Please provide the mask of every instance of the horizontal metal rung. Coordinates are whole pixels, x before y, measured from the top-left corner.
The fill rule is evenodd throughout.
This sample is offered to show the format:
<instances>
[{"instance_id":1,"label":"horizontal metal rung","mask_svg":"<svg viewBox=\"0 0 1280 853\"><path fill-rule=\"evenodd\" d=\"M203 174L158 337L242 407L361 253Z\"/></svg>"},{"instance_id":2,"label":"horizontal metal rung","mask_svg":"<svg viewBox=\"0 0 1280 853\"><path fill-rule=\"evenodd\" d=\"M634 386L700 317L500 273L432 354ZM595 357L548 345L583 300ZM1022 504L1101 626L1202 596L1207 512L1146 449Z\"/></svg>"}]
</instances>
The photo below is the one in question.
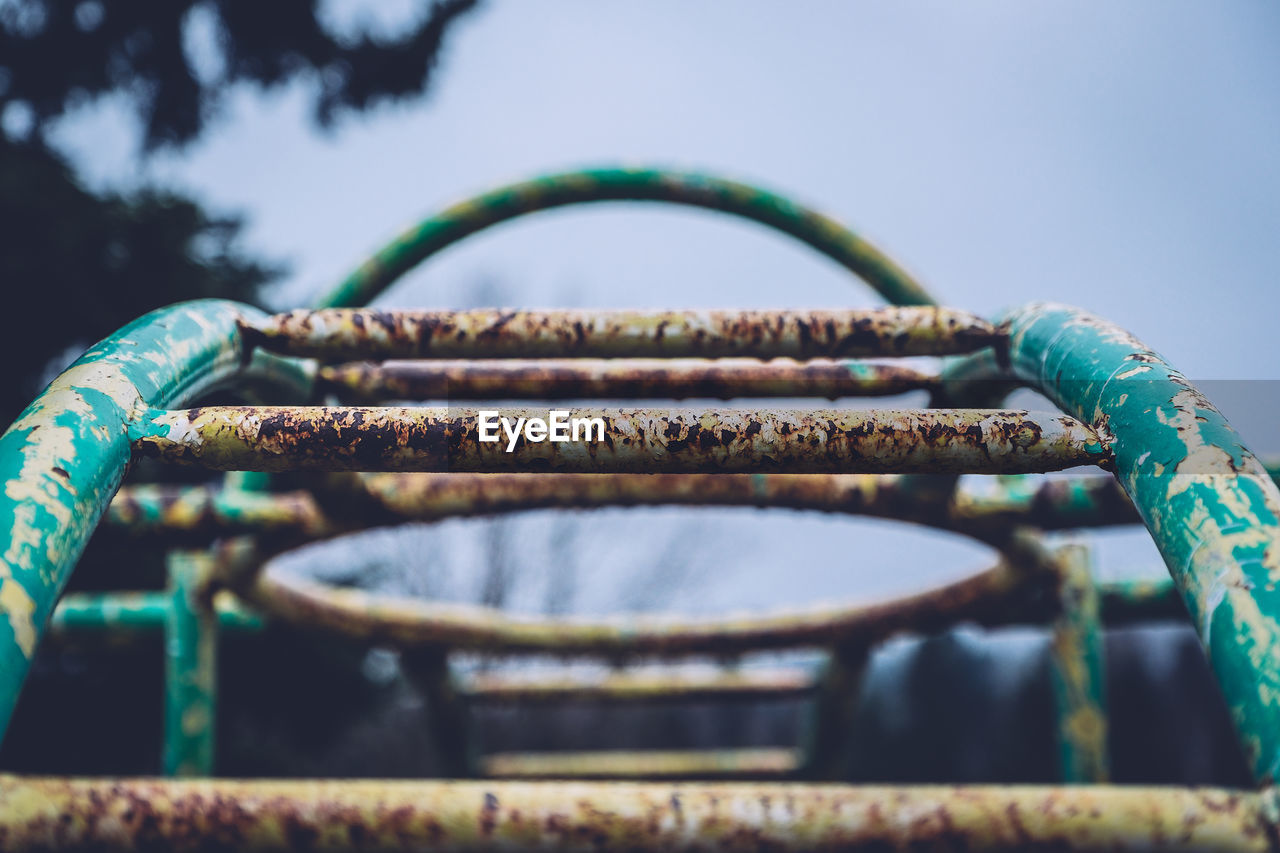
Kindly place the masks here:
<instances>
[{"instance_id":1,"label":"horizontal metal rung","mask_svg":"<svg viewBox=\"0 0 1280 853\"><path fill-rule=\"evenodd\" d=\"M787 748L667 751L601 751L497 753L481 758L481 774L493 778L594 779L750 779L786 777L797 772L801 760L798 750Z\"/></svg>"},{"instance_id":2,"label":"horizontal metal rung","mask_svg":"<svg viewBox=\"0 0 1280 853\"><path fill-rule=\"evenodd\" d=\"M318 849L606 849L661 851L705 849L834 850L840 849L1024 851L1028 849L1214 851L1225 853L1265 853L1277 831L1273 791L1214 788L1073 785L883 786L650 782L589 785L574 782L394 780L199 779L191 780L0 776L0 834L9 850L47 850L54 846L122 850L219 844L239 850L280 849L292 837Z\"/></svg>"},{"instance_id":3,"label":"horizontal metal rung","mask_svg":"<svg viewBox=\"0 0 1280 853\"><path fill-rule=\"evenodd\" d=\"M103 632L117 634L152 631L158 631L165 626L172 604L172 597L168 592L139 591L107 593L75 593L64 595L57 605L50 622L50 630L57 635L73 635ZM215 608L220 628L224 630L255 631L263 627L262 617L239 604L235 598L224 591L215 598Z\"/></svg>"},{"instance_id":4,"label":"horizontal metal rung","mask_svg":"<svg viewBox=\"0 0 1280 853\"><path fill-rule=\"evenodd\" d=\"M972 409L765 411L717 410L492 410L447 408L207 407L159 413L134 427L134 448L146 455L223 470L277 471L294 469L384 471L646 473L1028 473L1110 462L1107 450L1090 427L1061 414Z\"/></svg>"},{"instance_id":5,"label":"horizontal metal rung","mask_svg":"<svg viewBox=\"0 0 1280 853\"><path fill-rule=\"evenodd\" d=\"M612 673L596 678L556 676L532 676L515 673L480 673L461 679L461 690L472 702L484 704L585 702L596 703L729 701L794 698L814 692L817 683L808 672L800 669L749 669L745 670L725 670L691 675L674 672L639 673Z\"/></svg>"},{"instance_id":6,"label":"horizontal metal rung","mask_svg":"<svg viewBox=\"0 0 1280 853\"><path fill-rule=\"evenodd\" d=\"M364 309L298 310L241 326L246 343L280 353L335 361L406 358L635 358L723 357L792 358L944 355L971 352L1003 340L997 327L972 314L947 308L911 306L856 310L609 311L595 310L520 311L492 309L455 312Z\"/></svg>"},{"instance_id":7,"label":"horizontal metal rung","mask_svg":"<svg viewBox=\"0 0 1280 853\"><path fill-rule=\"evenodd\" d=\"M745 359L543 359L535 360L357 362L319 368L316 389L350 402L377 403L385 400L598 399L792 397L836 398L886 396L936 388L940 382L938 376L904 365L851 360L818 359L800 362L790 359L759 360Z\"/></svg>"}]
</instances>

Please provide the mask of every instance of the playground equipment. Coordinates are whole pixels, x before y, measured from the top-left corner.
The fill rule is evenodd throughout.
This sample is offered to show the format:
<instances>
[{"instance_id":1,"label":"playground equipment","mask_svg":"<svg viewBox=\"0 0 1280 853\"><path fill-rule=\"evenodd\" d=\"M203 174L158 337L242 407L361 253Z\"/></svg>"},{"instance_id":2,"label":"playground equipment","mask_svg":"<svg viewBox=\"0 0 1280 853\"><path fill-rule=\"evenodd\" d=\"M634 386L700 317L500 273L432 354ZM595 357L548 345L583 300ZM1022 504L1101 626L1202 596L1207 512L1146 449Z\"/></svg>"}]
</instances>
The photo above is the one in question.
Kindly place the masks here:
<instances>
[{"instance_id":1,"label":"playground equipment","mask_svg":"<svg viewBox=\"0 0 1280 853\"><path fill-rule=\"evenodd\" d=\"M1280 766L1280 600L1280 490L1217 410L1160 356L1119 328L1072 307L1030 304L993 321L935 305L924 289L883 254L831 220L768 192L714 178L647 170L603 170L556 175L505 188L451 208L403 234L342 283L318 309L275 315L216 299L185 303L150 313L90 349L39 396L0 439L0 528L10 531L0 570L0 736L7 724L37 645L45 633L163 631L166 638L165 772L170 779L0 777L0 849L354 849L440 848L819 849L861 844L878 849L1096 849L1269 850L1280 844L1280 806L1272 786ZM780 507L864 515L936 527L975 538L998 554L992 568L893 602L718 619L624 616L560 620L341 589L282 570L274 558L293 546L381 524L549 508L662 504ZM407 270L469 234L529 212L590 201L672 201L745 217L788 234L847 267L894 305L884 309L811 311L400 311L360 308ZM958 623L1049 623L1063 785L1055 787L850 786L837 783L861 669L874 645L900 631L935 632ZM452 779L417 781L238 781L213 778L218 632L258 630L266 619L406 651L428 698L434 736ZM1108 787L1101 625L1188 615L1201 637L1259 787L1249 791ZM488 703L732 701L805 695L813 706L807 741L792 748L709 752L481 754L469 736L468 709ZM479 441L479 407L384 407L381 400L604 399L885 396L927 390L932 405L922 410L736 410L574 409L603 423L599 441ZM59 597L88 537L100 522L176 539L166 590ZM1167 583L1096 583L1081 547L1048 548L1042 532L1134 523L1145 524L1171 572ZM456 650L598 658L616 665L605 679L493 673L461 677L449 664ZM826 650L823 675L724 666L706 677L633 670L629 663L794 648ZM311 471L308 489L280 491L268 476L233 473L219 486L120 485L137 457L235 472ZM207 392L230 385L251 388L271 405L193 407ZM1014 387L1037 389L1061 411L1034 413L998 408ZM960 473L1002 475L996 488L975 492L959 483ZM1110 472L1037 481L1025 475L1085 466ZM872 359L939 356L939 371Z\"/></svg>"}]
</instances>

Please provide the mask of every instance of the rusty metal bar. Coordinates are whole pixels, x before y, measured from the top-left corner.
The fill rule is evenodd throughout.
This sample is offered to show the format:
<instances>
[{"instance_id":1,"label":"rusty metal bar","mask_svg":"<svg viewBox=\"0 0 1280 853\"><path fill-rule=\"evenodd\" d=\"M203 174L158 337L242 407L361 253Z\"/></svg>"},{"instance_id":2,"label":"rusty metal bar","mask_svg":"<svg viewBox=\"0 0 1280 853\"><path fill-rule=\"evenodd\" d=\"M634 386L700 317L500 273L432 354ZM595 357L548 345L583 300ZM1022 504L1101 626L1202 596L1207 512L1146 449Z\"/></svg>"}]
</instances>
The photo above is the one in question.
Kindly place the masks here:
<instances>
[{"instance_id":1,"label":"rusty metal bar","mask_svg":"<svg viewBox=\"0 0 1280 853\"><path fill-rule=\"evenodd\" d=\"M399 518L426 521L536 509L666 505L775 507L898 518L968 533L983 540L1018 524L1051 530L1135 524L1140 520L1114 478L1085 476L1042 481L1030 488L958 489L951 503L938 507L924 505L908 492L897 475L686 474L650 475L397 473L360 476L334 475L307 491L267 493L173 485L126 486L120 490L104 518L104 524L136 533L185 537L284 532L314 540Z\"/></svg>"},{"instance_id":2,"label":"rusty metal bar","mask_svg":"<svg viewBox=\"0 0 1280 853\"><path fill-rule=\"evenodd\" d=\"M676 311L576 310L524 311L485 309L458 312L361 308L300 310L242 324L242 337L248 343L276 353L335 361L422 358L474 359L599 358L854 358L872 356L931 356L966 353L1001 342L997 328L973 314L931 305L869 309L819 310Z\"/></svg>"},{"instance_id":3,"label":"rusty metal bar","mask_svg":"<svg viewBox=\"0 0 1280 853\"><path fill-rule=\"evenodd\" d=\"M1050 642L1050 673L1054 694L1062 780L1071 783L1103 783L1109 780L1108 734L1102 628L1098 592L1094 582L1088 551L1083 546L1067 545L1056 552L1060 570L1057 594L1060 611L1053 624Z\"/></svg>"},{"instance_id":4,"label":"rusty metal bar","mask_svg":"<svg viewBox=\"0 0 1280 853\"><path fill-rule=\"evenodd\" d=\"M783 779L794 775L800 765L797 750L790 748L750 748L746 749L677 750L517 752L489 754L481 760L482 775L489 778L506 779L586 779L609 780L620 779L643 780Z\"/></svg>"},{"instance_id":5,"label":"rusty metal bar","mask_svg":"<svg viewBox=\"0 0 1280 853\"><path fill-rule=\"evenodd\" d=\"M781 397L817 397L831 399L856 396L888 396L936 388L938 376L910 366L854 360L728 359L711 360L691 359L565 359L462 361L455 360L423 361L357 362L319 368L315 379L318 392L335 394L345 402L376 404L387 400L598 399Z\"/></svg>"},{"instance_id":6,"label":"rusty metal bar","mask_svg":"<svg viewBox=\"0 0 1280 853\"><path fill-rule=\"evenodd\" d=\"M376 501L379 509L402 518L423 521L533 509L671 505L768 507L855 514L912 521L951 530L985 540L1002 537L1011 527L1022 525L1052 530L1137 523L1137 516L1112 477L1084 477L1045 481L1032 490L1012 490L979 494L960 489L953 502L939 506L921 503L903 487L902 478L894 475L856 474L620 474L603 477L590 474L526 474L396 473L333 477L320 491L344 500L366 493Z\"/></svg>"},{"instance_id":7,"label":"rusty metal bar","mask_svg":"<svg viewBox=\"0 0 1280 853\"><path fill-rule=\"evenodd\" d=\"M134 449L145 455L224 470L392 470L487 472L540 470L606 473L717 473L779 471L798 473L968 472L975 473L1022 473L1107 464L1108 452L1094 431L1069 416L1001 410L848 410L790 411L586 410L557 413L534 410L482 410L423 408L207 407L156 413L132 432Z\"/></svg>"},{"instance_id":8,"label":"rusty metal bar","mask_svg":"<svg viewBox=\"0 0 1280 853\"><path fill-rule=\"evenodd\" d=\"M200 486L148 485L122 487L108 509L103 525L156 535L212 537L242 533L291 533L307 538L321 538L398 518L425 521L544 508L581 508L675 504L774 507L904 518L948 528L972 527L982 534L1022 524L1049 530L1136 523L1138 517L1111 476L1045 481L1033 490L1014 490L978 494L960 489L953 504L936 510L910 501L895 475L684 474L680 475L505 474L399 473L355 477L335 474L309 491L266 493Z\"/></svg>"},{"instance_id":9,"label":"rusty metal bar","mask_svg":"<svg viewBox=\"0 0 1280 853\"><path fill-rule=\"evenodd\" d=\"M111 527L127 529L132 535L153 534L161 532L211 536L248 532L260 533L289 532L312 538L318 538L341 532L343 528L325 516L309 491L276 492L271 493L227 487L140 484L121 488L108 507L103 523Z\"/></svg>"},{"instance_id":10,"label":"rusty metal bar","mask_svg":"<svg viewBox=\"0 0 1280 853\"><path fill-rule=\"evenodd\" d=\"M571 850L627 849L632 851L918 849L966 851L1137 850L1258 853L1275 849L1276 792L1178 788L1081 786L865 786L782 784L598 783L542 782L126 780L0 776L0 846L13 853L58 849L199 851L216 846L243 851L278 851L304 846L315 851L490 850L497 846Z\"/></svg>"},{"instance_id":11,"label":"rusty metal bar","mask_svg":"<svg viewBox=\"0 0 1280 853\"><path fill-rule=\"evenodd\" d=\"M466 677L462 683L462 692L472 704L611 703L743 701L801 698L812 694L816 686L813 676L801 669L747 669L731 668L696 674L673 672L610 672L598 677L575 677L558 674L527 674L500 672L479 672Z\"/></svg>"},{"instance_id":12,"label":"rusty metal bar","mask_svg":"<svg viewBox=\"0 0 1280 853\"><path fill-rule=\"evenodd\" d=\"M183 777L212 775L216 724L218 622L209 603L203 599L203 591L213 562L207 553L174 551L168 555L170 605L165 626L165 696L163 768L165 775Z\"/></svg>"}]
</instances>

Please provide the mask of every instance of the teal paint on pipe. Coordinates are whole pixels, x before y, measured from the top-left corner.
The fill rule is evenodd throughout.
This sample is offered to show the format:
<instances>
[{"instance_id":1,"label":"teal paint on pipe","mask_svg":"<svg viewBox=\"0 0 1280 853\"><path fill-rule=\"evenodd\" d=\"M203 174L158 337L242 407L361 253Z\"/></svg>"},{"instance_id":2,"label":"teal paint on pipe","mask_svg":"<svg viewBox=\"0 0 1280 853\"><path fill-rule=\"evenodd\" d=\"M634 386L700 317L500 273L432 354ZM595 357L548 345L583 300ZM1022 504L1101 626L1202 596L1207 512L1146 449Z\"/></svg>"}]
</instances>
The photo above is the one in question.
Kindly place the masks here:
<instances>
[{"instance_id":1,"label":"teal paint on pipe","mask_svg":"<svg viewBox=\"0 0 1280 853\"><path fill-rule=\"evenodd\" d=\"M170 602L165 625L165 690L163 764L163 775L178 777L209 776L213 774L216 721L218 619L201 599L201 585L212 562L206 554L176 551L168 556Z\"/></svg>"},{"instance_id":2,"label":"teal paint on pipe","mask_svg":"<svg viewBox=\"0 0 1280 853\"><path fill-rule=\"evenodd\" d=\"M1222 415L1183 375L1129 333L1078 309L1052 304L1034 304L1012 311L1005 319L1010 335L1010 358L1015 372L1063 408L1110 437L1116 475L1144 521L1186 603L1229 708L1246 755L1260 784L1272 783L1280 774L1280 619L1280 489Z\"/></svg>"},{"instance_id":3,"label":"teal paint on pipe","mask_svg":"<svg viewBox=\"0 0 1280 853\"><path fill-rule=\"evenodd\" d=\"M5 732L41 633L91 533L119 485L130 456L128 429L131 419L151 407L183 404L205 391L236 376L253 375L253 366L246 370L237 325L263 317L250 307L219 300L196 300L151 312L93 347L51 383L0 438L0 529L9 531L9 540L0 558L0 740Z\"/></svg>"},{"instance_id":4,"label":"teal paint on pipe","mask_svg":"<svg viewBox=\"0 0 1280 853\"><path fill-rule=\"evenodd\" d=\"M936 302L915 279L874 246L829 217L773 193L746 184L705 175L655 169L602 168L548 175L505 186L453 205L397 236L318 302L318 307L354 307L369 303L405 273L443 249L490 226L532 213L575 204L614 201L662 202L704 208L741 217L786 233L857 274L893 305L930 305Z\"/></svg>"},{"instance_id":5,"label":"teal paint on pipe","mask_svg":"<svg viewBox=\"0 0 1280 853\"><path fill-rule=\"evenodd\" d=\"M1054 696L1061 772L1064 783L1101 784L1109 780L1109 762L1107 745L1108 725L1106 702L1103 639L1098 590L1093 579L1088 550L1078 545L1068 545L1054 553L1060 569L1057 592L1060 611L1053 623L1050 645L1050 672Z\"/></svg>"},{"instance_id":6,"label":"teal paint on pipe","mask_svg":"<svg viewBox=\"0 0 1280 853\"><path fill-rule=\"evenodd\" d=\"M169 592L148 592L93 593L67 594L59 602L50 621L49 630L60 635L146 633L161 631L166 625L173 600ZM216 607L220 630L255 632L264 628L265 621L257 614L237 605Z\"/></svg>"}]
</instances>

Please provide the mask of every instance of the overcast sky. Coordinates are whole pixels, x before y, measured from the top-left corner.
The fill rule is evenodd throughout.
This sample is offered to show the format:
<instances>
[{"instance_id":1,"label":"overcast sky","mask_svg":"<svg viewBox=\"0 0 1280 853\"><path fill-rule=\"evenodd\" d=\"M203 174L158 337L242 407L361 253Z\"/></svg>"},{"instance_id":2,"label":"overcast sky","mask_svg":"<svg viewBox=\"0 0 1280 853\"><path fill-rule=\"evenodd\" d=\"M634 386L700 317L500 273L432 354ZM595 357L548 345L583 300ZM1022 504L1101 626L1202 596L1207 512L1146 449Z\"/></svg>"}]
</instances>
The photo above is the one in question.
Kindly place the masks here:
<instances>
[{"instance_id":1,"label":"overcast sky","mask_svg":"<svg viewBox=\"0 0 1280 853\"><path fill-rule=\"evenodd\" d=\"M1197 380L1280 378L1276 274L1280 257L1280 5L1262 2L825 2L491 2L452 31L432 96L351 119L326 136L313 129L302 89L238 92L198 145L136 165L137 133L117 104L103 103L64 121L55 138L98 184L126 185L144 178L189 189L217 207L246 213L250 247L292 263L292 274L274 298L281 307L306 304L404 226L449 202L508 180L579 165L656 164L703 170L760 183L818 207L870 237L920 276L943 303L991 315L1008 306L1043 299L1079 304L1130 329ZM873 295L847 272L756 226L687 210L611 205L544 214L482 234L424 266L385 296L387 305L447 307L470 303L467 291L492 280L518 305L629 307L833 307L874 304ZM704 581L709 601L743 606L917 586L922 580L982 562L981 552L937 535L905 538L897 527L790 515L764 524L757 513L715 512L699 522L706 538L732 560ZM395 28L419 3L329 4L334 26ZM1223 386L1223 405L1255 444L1265 443L1275 419L1248 404L1258 385ZM662 511L591 516L601 530L664 531L680 519ZM1116 566L1155 558L1133 545L1107 552ZM784 583L741 579L777 577L779 564L802 564ZM863 564L918 566L911 574Z\"/></svg>"}]
</instances>

